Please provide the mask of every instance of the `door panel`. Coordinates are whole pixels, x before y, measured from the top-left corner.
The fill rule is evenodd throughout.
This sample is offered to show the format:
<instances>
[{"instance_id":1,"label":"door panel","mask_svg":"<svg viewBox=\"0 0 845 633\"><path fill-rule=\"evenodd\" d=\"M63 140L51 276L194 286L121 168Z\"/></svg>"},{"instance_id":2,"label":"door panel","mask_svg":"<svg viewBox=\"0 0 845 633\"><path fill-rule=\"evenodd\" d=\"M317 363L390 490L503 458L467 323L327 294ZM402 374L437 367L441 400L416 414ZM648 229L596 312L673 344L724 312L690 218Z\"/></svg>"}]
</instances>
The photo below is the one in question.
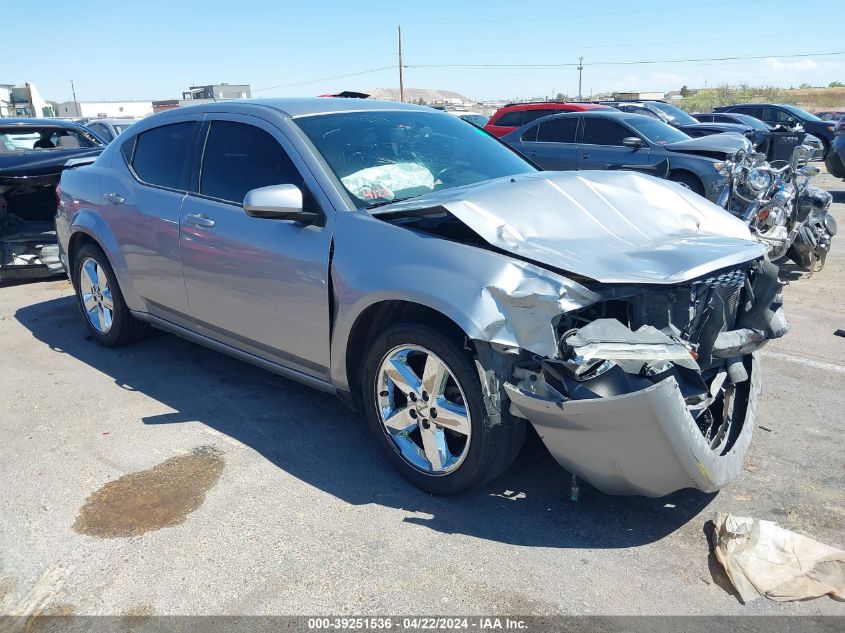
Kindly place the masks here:
<instances>
[{"instance_id":1,"label":"door panel","mask_svg":"<svg viewBox=\"0 0 845 633\"><path fill-rule=\"evenodd\" d=\"M183 316L189 312L182 274L179 243L179 220L190 168L191 153L198 124L194 119L186 119L147 131L124 142L134 144L133 171L119 169L120 176L103 184L103 208L115 217L109 223L122 252L139 297L145 301L149 312L169 319L172 313Z\"/></svg>"},{"instance_id":2,"label":"door panel","mask_svg":"<svg viewBox=\"0 0 845 633\"><path fill-rule=\"evenodd\" d=\"M578 117L567 116L542 122L533 128L523 137L530 140L523 142L524 151L529 158L548 170L577 170L577 146L575 142L578 123Z\"/></svg>"},{"instance_id":3,"label":"door panel","mask_svg":"<svg viewBox=\"0 0 845 633\"><path fill-rule=\"evenodd\" d=\"M328 262L334 215L328 212L324 226L305 226L291 221L249 217L238 202L209 198L203 190L221 198L241 196L247 188L277 184L296 184L306 191L305 199L315 204L308 193L311 177L303 178L301 162L298 167L289 157L290 146L280 131L259 119L230 115L208 115L210 123L198 192L188 195L182 209L181 238L182 266L191 313L200 333L321 379L328 377L329 353L329 309Z\"/></svg>"},{"instance_id":4,"label":"door panel","mask_svg":"<svg viewBox=\"0 0 845 633\"><path fill-rule=\"evenodd\" d=\"M621 124L603 118L595 117L585 117L583 123L582 141L578 146L577 155L578 169L586 170L591 169L601 170L629 165L646 165L650 163L650 153L647 146L637 149L633 149L622 145L622 138L639 135Z\"/></svg>"}]
</instances>

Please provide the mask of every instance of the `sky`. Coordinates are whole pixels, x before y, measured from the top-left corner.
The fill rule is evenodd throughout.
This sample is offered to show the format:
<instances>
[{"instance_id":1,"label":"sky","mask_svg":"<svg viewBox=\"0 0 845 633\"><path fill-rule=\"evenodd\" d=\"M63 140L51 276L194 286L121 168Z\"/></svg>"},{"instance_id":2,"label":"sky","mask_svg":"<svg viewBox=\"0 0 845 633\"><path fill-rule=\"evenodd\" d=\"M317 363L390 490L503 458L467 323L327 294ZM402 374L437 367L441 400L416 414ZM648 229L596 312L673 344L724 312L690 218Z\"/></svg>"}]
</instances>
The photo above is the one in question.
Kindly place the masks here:
<instances>
[{"instance_id":1,"label":"sky","mask_svg":"<svg viewBox=\"0 0 845 633\"><path fill-rule=\"evenodd\" d=\"M488 0L484 2L367 0L287 3L251 0L145 0L133 3L98 0L20 2L0 0L4 28L0 83L34 83L46 100L71 101L71 79L79 100L177 99L188 86L215 83L249 83L254 97L302 96L379 87L398 87L397 26L402 25L404 87L453 90L478 101L578 94L578 56L584 56L582 95L611 91L666 91L728 83L775 86L822 85L845 80L845 40L840 22L825 1L797 6L794 0L674 0L602 0L595 2ZM47 22L32 13L37 8Z\"/></svg>"}]
</instances>

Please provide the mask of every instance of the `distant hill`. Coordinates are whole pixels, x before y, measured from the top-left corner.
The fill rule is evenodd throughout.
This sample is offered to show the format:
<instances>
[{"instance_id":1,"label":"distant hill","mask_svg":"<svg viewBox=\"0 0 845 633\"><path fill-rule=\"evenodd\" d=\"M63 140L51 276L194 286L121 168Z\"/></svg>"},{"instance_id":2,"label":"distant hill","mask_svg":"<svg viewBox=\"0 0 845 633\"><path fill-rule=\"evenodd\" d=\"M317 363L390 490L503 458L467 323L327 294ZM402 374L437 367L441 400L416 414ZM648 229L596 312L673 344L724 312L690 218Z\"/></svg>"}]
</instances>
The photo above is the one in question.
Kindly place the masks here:
<instances>
[{"instance_id":1,"label":"distant hill","mask_svg":"<svg viewBox=\"0 0 845 633\"><path fill-rule=\"evenodd\" d=\"M445 102L450 101L469 102L472 100L461 94L453 91L432 89L406 88L404 91L404 100L407 102L418 102L421 97L425 103ZM362 90L376 99L399 101L399 92L398 88L375 88Z\"/></svg>"}]
</instances>

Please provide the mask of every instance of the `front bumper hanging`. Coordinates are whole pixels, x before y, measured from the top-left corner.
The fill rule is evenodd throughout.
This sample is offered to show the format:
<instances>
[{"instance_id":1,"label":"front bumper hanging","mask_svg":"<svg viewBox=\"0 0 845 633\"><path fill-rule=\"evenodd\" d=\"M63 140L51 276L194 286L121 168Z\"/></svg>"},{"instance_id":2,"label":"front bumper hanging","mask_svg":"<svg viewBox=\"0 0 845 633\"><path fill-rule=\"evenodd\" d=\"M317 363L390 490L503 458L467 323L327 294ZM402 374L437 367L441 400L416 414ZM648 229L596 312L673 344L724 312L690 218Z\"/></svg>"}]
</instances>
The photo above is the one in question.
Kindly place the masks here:
<instances>
[{"instance_id":1,"label":"front bumper hanging","mask_svg":"<svg viewBox=\"0 0 845 633\"><path fill-rule=\"evenodd\" d=\"M621 495L635 494L653 497L662 496L684 488L695 488L707 492L715 491L737 478L755 426L757 398L761 390L761 371L758 356L752 353L749 390L744 418L728 451L720 455L712 449L690 414L677 381L671 377L640 391L628 394L583 400L566 400L549 389L543 397L508 383L504 385L511 401L512 413L531 422L552 454L561 465L605 493Z\"/></svg>"}]
</instances>

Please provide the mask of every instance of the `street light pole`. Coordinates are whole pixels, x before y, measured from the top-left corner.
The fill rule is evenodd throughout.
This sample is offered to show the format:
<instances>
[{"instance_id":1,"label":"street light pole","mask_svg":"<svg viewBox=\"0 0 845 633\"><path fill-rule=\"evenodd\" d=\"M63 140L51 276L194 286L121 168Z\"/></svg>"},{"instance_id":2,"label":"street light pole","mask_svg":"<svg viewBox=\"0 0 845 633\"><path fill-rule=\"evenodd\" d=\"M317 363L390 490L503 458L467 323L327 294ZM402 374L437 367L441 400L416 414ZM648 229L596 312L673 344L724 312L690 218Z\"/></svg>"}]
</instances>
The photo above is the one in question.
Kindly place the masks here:
<instances>
[{"instance_id":1,"label":"street light pole","mask_svg":"<svg viewBox=\"0 0 845 633\"><path fill-rule=\"evenodd\" d=\"M578 86L578 100L581 101L582 99L582 81L583 59L582 55L579 59L578 71L579 75Z\"/></svg>"}]
</instances>

